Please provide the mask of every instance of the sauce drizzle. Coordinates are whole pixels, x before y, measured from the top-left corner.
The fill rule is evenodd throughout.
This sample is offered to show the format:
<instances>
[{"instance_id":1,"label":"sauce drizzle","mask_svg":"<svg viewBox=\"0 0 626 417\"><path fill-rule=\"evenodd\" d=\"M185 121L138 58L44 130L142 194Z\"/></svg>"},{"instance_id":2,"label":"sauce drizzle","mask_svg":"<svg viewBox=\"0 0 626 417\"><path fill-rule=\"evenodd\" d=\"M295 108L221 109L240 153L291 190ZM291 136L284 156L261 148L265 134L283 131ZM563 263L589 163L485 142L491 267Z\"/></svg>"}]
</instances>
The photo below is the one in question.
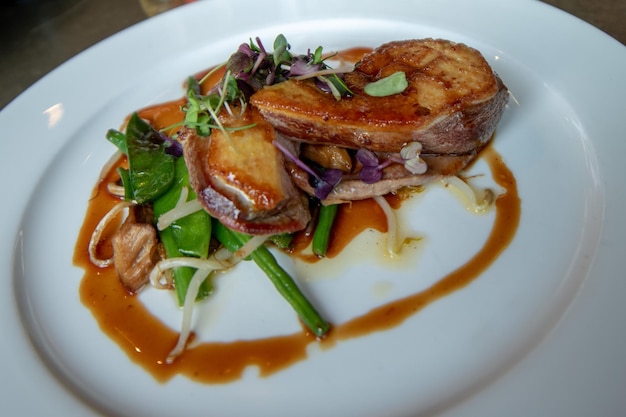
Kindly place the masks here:
<instances>
[{"instance_id":1,"label":"sauce drizzle","mask_svg":"<svg viewBox=\"0 0 626 417\"><path fill-rule=\"evenodd\" d=\"M190 347L173 363L167 365L165 358L177 341L178 333L168 328L145 307L136 295L129 293L119 281L114 267L98 268L89 261L88 248L90 237L98 222L119 200L107 192L107 184L117 178L114 167L95 187L75 248L73 262L85 271L79 290L82 303L90 310L103 332L119 345L132 361L141 366L159 382L165 382L178 374L203 383L226 383L240 379L248 366L258 366L261 377L270 375L305 359L307 346L315 342L329 347L338 341L361 337L398 326L431 303L468 285L493 263L512 240L519 224L521 205L514 176L495 149L489 146L482 150L480 157L487 161L494 179L507 192L496 200L494 225L485 244L470 260L423 291L382 305L344 323L335 323L331 332L322 342L316 342L313 336L305 330L289 335L230 342L204 342ZM372 199L342 205L335 221L336 229L327 255L334 258L355 237L364 230L371 228L384 233L387 229L386 219L379 206ZM182 99L139 110L139 115L159 130L174 126L185 118L181 108L186 102ZM372 48L353 48L338 52L334 59L345 62L355 62ZM293 255L313 263L317 259L301 253L311 237L302 235L297 240ZM208 74L208 80L202 86L210 86L217 82L224 72L222 67L215 71L198 73L195 77L199 79ZM391 205L396 208L401 204L397 197L386 196ZM100 249L104 258L110 253L110 248L105 242Z\"/></svg>"},{"instance_id":2,"label":"sauce drizzle","mask_svg":"<svg viewBox=\"0 0 626 417\"><path fill-rule=\"evenodd\" d=\"M90 310L103 332L116 342L132 361L141 366L157 380L163 383L179 373L202 383L224 383L240 379L248 365L258 366L261 376L267 376L305 359L307 346L315 341L311 335L304 331L289 335L233 342L205 342L189 348L173 364L166 364L164 359L176 343L178 335L153 316L135 295L129 294L119 282L114 267L99 268L90 263L87 249L91 234L100 219L118 200L106 191L106 184L114 179L115 173L112 169L107 177L97 184L76 244L73 262L86 271L80 286L81 301ZM337 323L322 344L330 346L337 341L360 337L397 326L429 304L455 291L462 289L479 276L493 262L512 240L519 224L521 205L514 176L493 148L487 146L480 155L488 163L494 179L507 192L496 200L494 225L484 246L467 262L424 291L382 305L344 323ZM362 224L363 216L345 216L338 222L341 227L353 227L348 219L359 219L360 227L387 228L375 223ZM370 218L380 222L380 217L370 213ZM345 243L338 242L337 249ZM363 202L364 207L371 203Z\"/></svg>"}]
</instances>

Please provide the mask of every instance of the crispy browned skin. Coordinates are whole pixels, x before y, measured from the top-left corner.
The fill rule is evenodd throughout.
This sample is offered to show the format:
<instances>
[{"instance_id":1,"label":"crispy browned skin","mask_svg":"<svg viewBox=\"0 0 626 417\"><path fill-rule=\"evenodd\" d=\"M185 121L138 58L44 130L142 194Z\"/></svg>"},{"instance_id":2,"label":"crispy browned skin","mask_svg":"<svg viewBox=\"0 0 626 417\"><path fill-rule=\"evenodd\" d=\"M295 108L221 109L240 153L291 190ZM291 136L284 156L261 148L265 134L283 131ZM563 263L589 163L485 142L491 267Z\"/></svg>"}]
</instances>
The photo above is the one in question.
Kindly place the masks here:
<instances>
[{"instance_id":1,"label":"crispy browned skin","mask_svg":"<svg viewBox=\"0 0 626 417\"><path fill-rule=\"evenodd\" d=\"M214 128L210 137L201 137L192 129L184 129L180 132L186 163L188 167L190 183L196 192L201 203L209 213L218 219L229 228L245 233L258 235L275 234L300 230L310 221L310 215L306 199L293 183L284 166L283 155L272 144L275 134L273 127L263 120L257 111L249 108L242 117L236 118L222 117L222 123L229 127L239 127L254 124L254 127L225 133Z\"/></svg>"},{"instance_id":2,"label":"crispy browned skin","mask_svg":"<svg viewBox=\"0 0 626 417\"><path fill-rule=\"evenodd\" d=\"M445 40L426 39L390 42L377 48L357 63L354 71L345 75L345 81L355 96L336 101L333 96L318 89L311 80L291 80L262 89L252 96L251 102L274 127L285 136L306 142L330 144L356 149L364 147L374 151L398 152L407 142L418 141L423 144L423 153L444 154L459 154L474 153L489 140L504 110L508 97L507 89L478 51L465 45ZM405 72L409 85L403 93L384 97L371 97L363 92L364 85L397 72Z\"/></svg>"}]
</instances>

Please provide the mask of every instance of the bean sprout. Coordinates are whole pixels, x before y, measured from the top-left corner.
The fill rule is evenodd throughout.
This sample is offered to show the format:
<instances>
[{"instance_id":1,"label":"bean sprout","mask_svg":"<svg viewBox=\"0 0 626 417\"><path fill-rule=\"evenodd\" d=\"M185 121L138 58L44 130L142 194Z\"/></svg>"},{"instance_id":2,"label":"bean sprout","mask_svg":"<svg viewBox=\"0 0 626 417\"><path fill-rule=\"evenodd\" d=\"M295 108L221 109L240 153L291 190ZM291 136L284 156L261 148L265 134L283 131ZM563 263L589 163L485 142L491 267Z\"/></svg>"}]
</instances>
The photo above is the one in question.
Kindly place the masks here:
<instances>
[{"instance_id":1,"label":"bean sprout","mask_svg":"<svg viewBox=\"0 0 626 417\"><path fill-rule=\"evenodd\" d=\"M117 204L102 218L96 227L90 239L88 250L90 261L95 265L102 268L109 266L113 263L113 257L106 259L100 259L97 255L97 247L102 238L102 234L111 221L123 210L130 206L132 203L123 201Z\"/></svg>"},{"instance_id":2,"label":"bean sprout","mask_svg":"<svg viewBox=\"0 0 626 417\"><path fill-rule=\"evenodd\" d=\"M480 190L476 190L465 181L457 176L448 176L440 180L444 187L452 189L463 201L468 211L478 214L484 214L492 207L497 197L496 193L492 190L487 188ZM482 191L482 196L479 197L479 192Z\"/></svg>"},{"instance_id":3,"label":"bean sprout","mask_svg":"<svg viewBox=\"0 0 626 417\"><path fill-rule=\"evenodd\" d=\"M392 257L398 255L400 251L400 245L398 244L399 240L398 235L399 235L396 217L394 211L385 198L381 196L375 196L374 199L382 209L386 217L388 226L387 239L387 251Z\"/></svg>"}]
</instances>

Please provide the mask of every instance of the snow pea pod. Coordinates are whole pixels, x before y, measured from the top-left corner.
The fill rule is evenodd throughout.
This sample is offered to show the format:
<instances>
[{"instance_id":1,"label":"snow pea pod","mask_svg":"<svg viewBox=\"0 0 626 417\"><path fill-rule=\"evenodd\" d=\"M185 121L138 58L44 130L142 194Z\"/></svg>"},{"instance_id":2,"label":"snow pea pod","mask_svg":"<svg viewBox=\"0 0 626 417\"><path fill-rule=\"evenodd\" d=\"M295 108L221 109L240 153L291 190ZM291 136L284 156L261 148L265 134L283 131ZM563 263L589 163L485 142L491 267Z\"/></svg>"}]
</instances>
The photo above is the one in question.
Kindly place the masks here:
<instances>
[{"instance_id":1,"label":"snow pea pod","mask_svg":"<svg viewBox=\"0 0 626 417\"><path fill-rule=\"evenodd\" d=\"M205 210L200 210L174 221L166 228L158 232L168 258L179 257L188 257L207 258L208 254L211 235L211 218ZM189 192L187 201L195 199L196 195L189 184L188 171L183 158L178 158L174 164L175 179L173 183L165 193L154 201L153 206L156 221L161 216L175 207L180 197L183 188L187 188ZM174 270L174 283L179 305L183 304L189 283L196 269L188 267L179 267ZM205 280L198 293L198 299L205 298L213 290L209 280Z\"/></svg>"},{"instance_id":2,"label":"snow pea pod","mask_svg":"<svg viewBox=\"0 0 626 417\"><path fill-rule=\"evenodd\" d=\"M159 133L135 113L130 118L126 130L126 151L129 167L127 176L121 176L127 179L124 183L126 196L140 204L147 203L153 201L166 191L173 183L175 174L174 167L175 158L166 152L167 145ZM121 149L121 145L116 145Z\"/></svg>"}]
</instances>

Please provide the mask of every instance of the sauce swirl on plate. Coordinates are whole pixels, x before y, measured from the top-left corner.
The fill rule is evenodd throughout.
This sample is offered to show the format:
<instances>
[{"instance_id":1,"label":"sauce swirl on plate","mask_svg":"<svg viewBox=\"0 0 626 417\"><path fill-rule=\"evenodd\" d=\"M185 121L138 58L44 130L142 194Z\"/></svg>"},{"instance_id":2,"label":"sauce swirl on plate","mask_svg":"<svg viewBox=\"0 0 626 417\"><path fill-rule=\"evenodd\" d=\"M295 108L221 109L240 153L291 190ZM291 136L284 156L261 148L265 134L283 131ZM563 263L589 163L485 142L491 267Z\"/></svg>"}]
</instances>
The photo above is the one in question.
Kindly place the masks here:
<instances>
[{"instance_id":1,"label":"sauce swirl on plate","mask_svg":"<svg viewBox=\"0 0 626 417\"><path fill-rule=\"evenodd\" d=\"M239 379L248 366L257 366L261 376L270 375L307 358L307 346L314 342L329 347L339 341L361 337L396 327L431 303L468 285L492 264L513 239L519 224L521 205L514 176L495 149L488 145L479 156L487 162L496 183L507 191L495 200L495 217L492 229L486 242L475 253L471 259L423 291L389 302L342 323L333 323L333 328L324 340L318 341L304 329L294 334L249 340L192 343L173 363L166 363L165 359L178 340L178 333L165 325L148 310L137 296L128 292L120 282L114 266L100 268L90 262L88 248L91 235L99 221L120 200L108 192L107 185L117 180L116 166L112 167L95 187L75 248L73 262L85 271L80 287L81 301L91 312L102 330L134 361L162 383L177 375L183 375L195 381L206 383L225 383ZM339 256L343 248L363 230L374 229L384 233L387 229L386 218L379 205L372 200L363 200L341 205L335 223L337 237L330 242L328 257ZM181 121L185 117L180 107L185 103L182 99L140 110L139 116L147 120L157 129L164 129ZM370 49L355 48L340 52L335 59L354 62ZM308 244L307 236L299 236L292 254L312 263L316 260L303 254L301 249ZM108 258L112 252L106 233L98 251L103 258ZM401 199L388 195L388 202L395 208L402 204ZM212 75L216 83L223 74L218 71ZM209 80L206 85L215 84Z\"/></svg>"},{"instance_id":2,"label":"sauce swirl on plate","mask_svg":"<svg viewBox=\"0 0 626 417\"><path fill-rule=\"evenodd\" d=\"M223 383L239 379L247 367L253 365L258 367L262 376L267 376L307 358L306 350L309 343L318 343L311 335L304 331L290 335L243 341L204 343L189 348L173 364L166 364L164 359L175 344L179 334L166 326L145 307L136 295L129 294L119 281L114 267L99 268L90 263L87 251L90 236L99 220L118 200L107 192L106 185L116 176L113 169L98 185L90 201L75 249L74 263L86 271L80 287L80 299L92 313L103 331L123 349L129 357L160 381L164 382L179 373L199 382L210 383ZM360 337L397 326L429 304L453 292L461 289L477 278L499 255L513 239L519 222L521 206L514 176L493 148L487 147L481 155L489 164L494 180L507 191L496 200L494 225L488 239L469 261L452 272L424 291L390 302L343 323L335 323L332 331L322 344L331 344L337 341ZM384 231L386 227L383 214L375 210L372 202L364 201L354 208L368 210L369 216L338 216L339 227L357 231L372 227ZM330 251L339 251L347 242L338 243ZM106 246L100 249L106 255Z\"/></svg>"}]
</instances>

